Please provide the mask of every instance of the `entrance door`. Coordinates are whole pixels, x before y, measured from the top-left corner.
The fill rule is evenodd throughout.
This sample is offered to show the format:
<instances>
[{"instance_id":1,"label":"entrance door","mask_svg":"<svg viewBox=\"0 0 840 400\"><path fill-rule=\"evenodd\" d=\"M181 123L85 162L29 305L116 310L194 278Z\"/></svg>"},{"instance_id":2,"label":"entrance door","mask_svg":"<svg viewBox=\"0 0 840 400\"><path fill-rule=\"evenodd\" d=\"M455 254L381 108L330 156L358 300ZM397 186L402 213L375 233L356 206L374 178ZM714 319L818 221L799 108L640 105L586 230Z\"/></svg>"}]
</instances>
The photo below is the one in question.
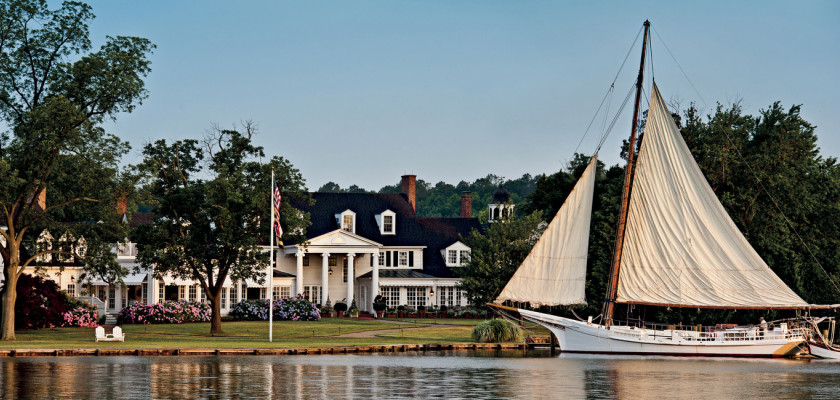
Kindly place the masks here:
<instances>
[{"instance_id":1,"label":"entrance door","mask_svg":"<svg viewBox=\"0 0 840 400\"><path fill-rule=\"evenodd\" d=\"M369 312L368 306L367 295L367 286L363 285L361 285L360 290L360 299L361 305L360 310L362 311Z\"/></svg>"}]
</instances>

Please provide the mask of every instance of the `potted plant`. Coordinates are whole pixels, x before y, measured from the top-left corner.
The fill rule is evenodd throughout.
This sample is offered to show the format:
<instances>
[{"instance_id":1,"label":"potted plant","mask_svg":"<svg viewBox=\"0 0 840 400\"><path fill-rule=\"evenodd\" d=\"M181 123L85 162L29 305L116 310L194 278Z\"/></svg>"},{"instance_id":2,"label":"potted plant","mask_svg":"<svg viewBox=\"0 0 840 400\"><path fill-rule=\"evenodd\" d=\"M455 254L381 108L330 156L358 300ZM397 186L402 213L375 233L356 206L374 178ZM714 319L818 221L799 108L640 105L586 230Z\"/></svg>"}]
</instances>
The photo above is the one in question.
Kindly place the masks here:
<instances>
[{"instance_id":1,"label":"potted plant","mask_svg":"<svg viewBox=\"0 0 840 400\"><path fill-rule=\"evenodd\" d=\"M426 307L423 305L418 305L417 308L418 315L420 318L424 318L425 316Z\"/></svg>"},{"instance_id":2,"label":"potted plant","mask_svg":"<svg viewBox=\"0 0 840 400\"><path fill-rule=\"evenodd\" d=\"M401 305L397 307L398 318L405 318L406 313L406 307L405 305Z\"/></svg>"},{"instance_id":3,"label":"potted plant","mask_svg":"<svg viewBox=\"0 0 840 400\"><path fill-rule=\"evenodd\" d=\"M348 308L346 303L342 302L337 302L334 306L334 310L336 311L337 315L337 317L343 317L345 312Z\"/></svg>"},{"instance_id":4,"label":"potted plant","mask_svg":"<svg viewBox=\"0 0 840 400\"><path fill-rule=\"evenodd\" d=\"M385 302L377 302L373 303L373 308L376 312L377 316L377 318L382 318L385 310L387 306Z\"/></svg>"},{"instance_id":5,"label":"potted plant","mask_svg":"<svg viewBox=\"0 0 840 400\"><path fill-rule=\"evenodd\" d=\"M394 308L388 308L386 311L386 317L389 318L397 318L398 315L396 309Z\"/></svg>"},{"instance_id":6,"label":"potted plant","mask_svg":"<svg viewBox=\"0 0 840 400\"><path fill-rule=\"evenodd\" d=\"M440 318L446 318L448 315L448 307L445 305L441 305L440 307L439 314Z\"/></svg>"},{"instance_id":7,"label":"potted plant","mask_svg":"<svg viewBox=\"0 0 840 400\"><path fill-rule=\"evenodd\" d=\"M349 313L351 317L355 318L359 316L361 310L357 307L355 299L354 299L351 304L350 308L348 309L348 313Z\"/></svg>"},{"instance_id":8,"label":"potted plant","mask_svg":"<svg viewBox=\"0 0 840 400\"><path fill-rule=\"evenodd\" d=\"M329 298L326 303L326 305L322 306L320 310L322 318L323 317L330 317L332 316L333 308L330 303Z\"/></svg>"}]
</instances>

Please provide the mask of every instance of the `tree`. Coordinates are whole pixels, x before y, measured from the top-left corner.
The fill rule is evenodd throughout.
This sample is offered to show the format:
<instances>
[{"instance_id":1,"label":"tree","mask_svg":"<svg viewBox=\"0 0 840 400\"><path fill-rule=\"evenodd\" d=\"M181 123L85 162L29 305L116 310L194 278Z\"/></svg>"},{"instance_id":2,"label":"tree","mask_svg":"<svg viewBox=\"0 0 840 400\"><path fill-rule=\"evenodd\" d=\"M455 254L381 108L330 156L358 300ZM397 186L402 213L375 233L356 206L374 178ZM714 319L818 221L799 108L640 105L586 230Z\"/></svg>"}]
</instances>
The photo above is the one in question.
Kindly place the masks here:
<instances>
[{"instance_id":1,"label":"tree","mask_svg":"<svg viewBox=\"0 0 840 400\"><path fill-rule=\"evenodd\" d=\"M87 230L88 254L101 256L110 250L101 240L109 240L119 228L113 206L119 187L118 158L128 151L128 145L99 127L105 118L115 118L119 112L130 112L147 96L143 79L150 71L147 55L155 48L148 40L134 37L108 37L105 44L96 52L90 52L88 23L94 16L89 5L78 2L66 2L56 10L49 10L45 0L14 0L0 3L0 115L10 131L0 134L0 227L0 244L5 282L2 292L2 312L0 340L14 340L14 310L18 276L41 255L66 251L37 248L35 238L44 227L67 221L103 221L110 229L82 223L70 230ZM46 205L37 200L46 197Z\"/></svg>"},{"instance_id":2,"label":"tree","mask_svg":"<svg viewBox=\"0 0 840 400\"><path fill-rule=\"evenodd\" d=\"M459 287L466 292L470 304L477 305L482 305L493 300L501 291L529 253L543 231L539 212L518 218L513 216L499 222L493 223L484 233L474 230L464 239L464 243L471 248L470 261L458 271L461 280Z\"/></svg>"},{"instance_id":3,"label":"tree","mask_svg":"<svg viewBox=\"0 0 840 400\"><path fill-rule=\"evenodd\" d=\"M150 193L155 219L151 225L139 227L134 234L139 247L137 259L144 268L153 268L156 276L168 275L178 278L198 281L212 307L211 334L222 333L220 304L222 287L227 279L235 281L250 279L261 283L265 281L269 258L264 249L270 235L271 171L273 167L283 199L280 218L284 231L284 238L304 243L303 231L309 224L309 215L289 206L290 200L311 201L300 172L282 157L273 157L266 165L258 161L264 156L263 148L251 143L255 132L252 124L246 123L243 131L214 128L203 142L191 139L177 141L169 145L164 139L145 146L143 152L145 159L137 168Z\"/></svg>"}]
</instances>

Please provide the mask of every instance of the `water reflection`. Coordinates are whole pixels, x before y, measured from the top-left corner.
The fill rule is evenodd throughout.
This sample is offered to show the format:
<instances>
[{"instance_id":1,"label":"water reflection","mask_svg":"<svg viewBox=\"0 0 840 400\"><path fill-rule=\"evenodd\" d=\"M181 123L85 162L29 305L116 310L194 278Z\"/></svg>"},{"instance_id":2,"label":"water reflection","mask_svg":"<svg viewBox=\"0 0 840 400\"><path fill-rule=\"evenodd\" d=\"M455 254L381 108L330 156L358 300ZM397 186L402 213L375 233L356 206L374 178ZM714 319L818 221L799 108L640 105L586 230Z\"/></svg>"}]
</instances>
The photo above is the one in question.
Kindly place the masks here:
<instances>
[{"instance_id":1,"label":"water reflection","mask_svg":"<svg viewBox=\"0 0 840 400\"><path fill-rule=\"evenodd\" d=\"M455 352L354 355L210 357L93 357L5 358L0 364L0 385L3 398L144 398L332 398L545 398L727 398L750 397L795 398L836 398L840 385L840 363L810 361L570 356L551 357L547 352Z\"/></svg>"}]
</instances>

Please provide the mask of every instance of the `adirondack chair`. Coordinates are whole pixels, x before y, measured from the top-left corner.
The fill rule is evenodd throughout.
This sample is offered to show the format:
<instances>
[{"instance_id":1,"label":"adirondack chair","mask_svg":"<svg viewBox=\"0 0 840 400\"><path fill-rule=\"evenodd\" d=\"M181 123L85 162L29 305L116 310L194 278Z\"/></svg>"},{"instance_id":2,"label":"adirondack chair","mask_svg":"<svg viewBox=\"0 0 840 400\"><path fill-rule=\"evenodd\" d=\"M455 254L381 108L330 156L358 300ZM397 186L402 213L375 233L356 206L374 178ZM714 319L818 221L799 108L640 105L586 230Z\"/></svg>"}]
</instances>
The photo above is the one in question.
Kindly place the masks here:
<instances>
[{"instance_id":1,"label":"adirondack chair","mask_svg":"<svg viewBox=\"0 0 840 400\"><path fill-rule=\"evenodd\" d=\"M95 342L106 341L125 341L125 336L120 327L114 327L111 334L105 334L104 327L98 326L95 330Z\"/></svg>"}]
</instances>

